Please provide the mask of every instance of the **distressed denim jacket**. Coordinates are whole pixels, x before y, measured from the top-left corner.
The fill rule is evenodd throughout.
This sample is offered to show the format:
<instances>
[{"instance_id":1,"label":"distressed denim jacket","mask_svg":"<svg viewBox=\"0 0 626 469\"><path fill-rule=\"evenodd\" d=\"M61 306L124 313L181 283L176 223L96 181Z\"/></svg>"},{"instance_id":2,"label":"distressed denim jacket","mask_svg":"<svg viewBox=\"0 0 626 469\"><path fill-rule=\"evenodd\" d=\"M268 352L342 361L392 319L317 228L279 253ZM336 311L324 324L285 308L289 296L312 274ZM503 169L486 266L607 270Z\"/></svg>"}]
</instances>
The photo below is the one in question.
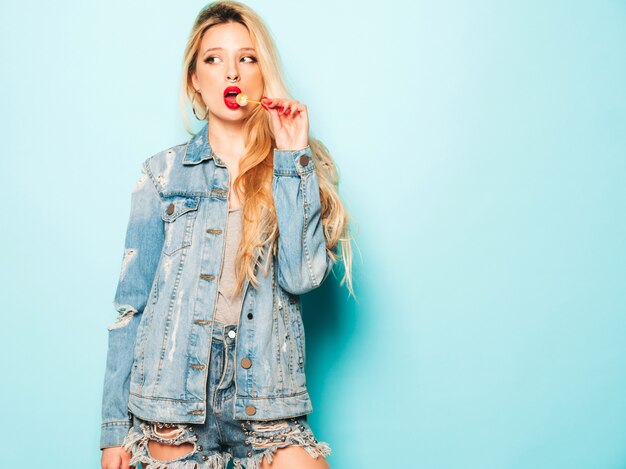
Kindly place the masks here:
<instances>
[{"instance_id":1,"label":"distressed denim jacket","mask_svg":"<svg viewBox=\"0 0 626 469\"><path fill-rule=\"evenodd\" d=\"M208 123L187 142L160 152L143 161L141 174L133 190L121 269L113 304L119 316L108 328L108 347L102 404L101 448L120 445L131 425L131 413L145 420L179 423L205 423L207 411L206 389L219 276L223 262L230 183L230 175L226 166L212 151L208 141ZM271 260L267 275L257 268L260 287L254 288L246 279L237 333L234 413L236 419L261 420L285 418L309 413L313 411L305 380L305 340L300 295L319 287L334 266L327 252L321 220L321 206L318 182L311 147L296 150L274 150L272 188L279 229L278 252Z\"/></svg>"}]
</instances>

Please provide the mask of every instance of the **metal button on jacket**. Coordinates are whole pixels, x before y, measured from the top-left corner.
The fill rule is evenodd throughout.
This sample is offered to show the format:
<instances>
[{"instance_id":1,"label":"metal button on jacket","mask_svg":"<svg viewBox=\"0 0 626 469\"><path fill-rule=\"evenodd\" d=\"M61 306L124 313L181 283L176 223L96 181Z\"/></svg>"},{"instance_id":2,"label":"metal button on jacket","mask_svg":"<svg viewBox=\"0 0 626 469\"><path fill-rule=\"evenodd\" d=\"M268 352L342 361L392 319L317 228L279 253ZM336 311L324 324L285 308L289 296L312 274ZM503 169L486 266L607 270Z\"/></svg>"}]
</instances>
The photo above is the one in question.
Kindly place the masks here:
<instances>
[{"instance_id":1,"label":"metal button on jacket","mask_svg":"<svg viewBox=\"0 0 626 469\"><path fill-rule=\"evenodd\" d=\"M247 357L245 357L240 362L242 367L246 369L250 368L252 364L251 360Z\"/></svg>"},{"instance_id":2,"label":"metal button on jacket","mask_svg":"<svg viewBox=\"0 0 626 469\"><path fill-rule=\"evenodd\" d=\"M175 208L174 204L172 203L170 203L167 209L167 214L171 215L174 212Z\"/></svg>"},{"instance_id":3,"label":"metal button on jacket","mask_svg":"<svg viewBox=\"0 0 626 469\"><path fill-rule=\"evenodd\" d=\"M299 163L300 161L300 165L305 166L308 164L310 158L306 155L302 155L300 158Z\"/></svg>"},{"instance_id":4,"label":"metal button on jacket","mask_svg":"<svg viewBox=\"0 0 626 469\"><path fill-rule=\"evenodd\" d=\"M250 415L254 415L256 413L256 409L255 406L249 405L245 407L245 410L246 414Z\"/></svg>"},{"instance_id":5,"label":"metal button on jacket","mask_svg":"<svg viewBox=\"0 0 626 469\"><path fill-rule=\"evenodd\" d=\"M228 333L228 335L230 338L234 338L236 336L236 332L234 330L230 330Z\"/></svg>"}]
</instances>

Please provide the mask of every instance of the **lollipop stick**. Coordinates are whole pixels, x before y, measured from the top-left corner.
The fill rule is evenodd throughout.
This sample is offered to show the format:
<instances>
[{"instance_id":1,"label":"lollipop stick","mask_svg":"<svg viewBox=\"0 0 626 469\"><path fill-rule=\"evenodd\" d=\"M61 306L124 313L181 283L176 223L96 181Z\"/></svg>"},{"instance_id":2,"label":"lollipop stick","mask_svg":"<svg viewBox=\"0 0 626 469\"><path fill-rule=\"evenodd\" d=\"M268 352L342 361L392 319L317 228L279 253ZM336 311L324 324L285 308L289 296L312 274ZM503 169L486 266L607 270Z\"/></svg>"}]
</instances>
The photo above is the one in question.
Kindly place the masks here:
<instances>
[{"instance_id":1,"label":"lollipop stick","mask_svg":"<svg viewBox=\"0 0 626 469\"><path fill-rule=\"evenodd\" d=\"M248 98L247 101L249 103L254 103L263 105L264 103L257 101L252 100ZM278 106L279 109L281 109L284 107L282 106Z\"/></svg>"},{"instance_id":2,"label":"lollipop stick","mask_svg":"<svg viewBox=\"0 0 626 469\"><path fill-rule=\"evenodd\" d=\"M261 105L265 104L260 102L256 101L255 101L248 99L248 102L256 103L258 104L263 104ZM278 108L278 109L282 109L284 107L279 105Z\"/></svg>"},{"instance_id":3,"label":"lollipop stick","mask_svg":"<svg viewBox=\"0 0 626 469\"><path fill-rule=\"evenodd\" d=\"M239 93L236 98L236 102L241 106L245 106L248 102L263 105L261 106L266 107L266 104L261 102L249 99L247 95L244 93ZM282 110L283 106L278 105L278 109Z\"/></svg>"}]
</instances>

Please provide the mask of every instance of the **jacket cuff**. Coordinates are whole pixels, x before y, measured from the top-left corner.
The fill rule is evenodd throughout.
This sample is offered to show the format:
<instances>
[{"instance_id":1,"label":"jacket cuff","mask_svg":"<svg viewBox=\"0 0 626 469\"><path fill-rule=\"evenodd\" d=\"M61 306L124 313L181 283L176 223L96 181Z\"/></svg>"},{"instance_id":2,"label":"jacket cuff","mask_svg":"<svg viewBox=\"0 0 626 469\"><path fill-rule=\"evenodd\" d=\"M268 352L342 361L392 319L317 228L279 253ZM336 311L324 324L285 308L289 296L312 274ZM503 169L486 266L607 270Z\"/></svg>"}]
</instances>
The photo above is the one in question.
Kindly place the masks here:
<instances>
[{"instance_id":1,"label":"jacket cuff","mask_svg":"<svg viewBox=\"0 0 626 469\"><path fill-rule=\"evenodd\" d=\"M100 449L103 449L107 447L121 446L131 426L130 419L125 421L116 421L104 423L101 426Z\"/></svg>"},{"instance_id":2,"label":"jacket cuff","mask_svg":"<svg viewBox=\"0 0 626 469\"><path fill-rule=\"evenodd\" d=\"M274 167L274 174L280 176L297 176L312 172L315 168L311 147L308 144L305 148L297 150L280 150L275 148L273 161Z\"/></svg>"}]
</instances>

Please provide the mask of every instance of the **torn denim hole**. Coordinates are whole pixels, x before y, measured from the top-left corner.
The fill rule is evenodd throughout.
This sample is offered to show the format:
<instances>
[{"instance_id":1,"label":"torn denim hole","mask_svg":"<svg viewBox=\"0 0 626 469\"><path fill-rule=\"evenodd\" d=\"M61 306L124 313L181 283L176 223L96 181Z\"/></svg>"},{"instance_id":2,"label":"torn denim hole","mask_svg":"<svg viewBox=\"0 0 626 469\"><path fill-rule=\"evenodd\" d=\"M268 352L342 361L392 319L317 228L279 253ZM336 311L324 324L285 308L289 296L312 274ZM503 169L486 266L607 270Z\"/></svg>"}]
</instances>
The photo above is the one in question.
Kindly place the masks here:
<instances>
[{"instance_id":1,"label":"torn denim hole","mask_svg":"<svg viewBox=\"0 0 626 469\"><path fill-rule=\"evenodd\" d=\"M262 421L256 422L258 421L251 422L252 430L261 432L264 431L273 431L278 430L285 429L289 428L289 423L285 420L277 420L273 421L266 422Z\"/></svg>"},{"instance_id":2,"label":"torn denim hole","mask_svg":"<svg viewBox=\"0 0 626 469\"><path fill-rule=\"evenodd\" d=\"M123 448L132 454L128 465L137 467L138 463L150 469L221 469L227 465L230 456L220 453L215 453L201 463L190 457L196 454L198 449L197 441L198 435L192 432L192 427L181 424L162 424L154 422L140 423L141 433L134 427L130 428L122 444ZM179 445L183 443L193 443L193 448L189 452L175 458L167 460L157 459L152 456L147 446L150 440L158 441L167 444Z\"/></svg>"},{"instance_id":3,"label":"torn denim hole","mask_svg":"<svg viewBox=\"0 0 626 469\"><path fill-rule=\"evenodd\" d=\"M315 438L310 428L304 426L295 419L287 419L264 422L256 422L246 421L249 428L243 422L241 425L246 435L252 435L244 441L256 450L264 449L264 452L244 458L234 458L234 469L260 469L263 458L271 465L273 456L278 449L290 446L302 446L308 454L315 459L321 455L327 458L331 453L331 449L327 443L319 441Z\"/></svg>"},{"instance_id":4,"label":"torn denim hole","mask_svg":"<svg viewBox=\"0 0 626 469\"><path fill-rule=\"evenodd\" d=\"M148 430L149 430L148 436L152 440L167 444L178 445L191 439L191 440L196 441L197 439L197 435L190 433L194 430L190 425L188 426L181 424L172 424L157 422L150 422Z\"/></svg>"},{"instance_id":5,"label":"torn denim hole","mask_svg":"<svg viewBox=\"0 0 626 469\"><path fill-rule=\"evenodd\" d=\"M118 329L127 325L130 321L132 317L137 311L136 309L129 305L118 306L117 311L119 315L115 322L108 326L108 330Z\"/></svg>"},{"instance_id":6,"label":"torn denim hole","mask_svg":"<svg viewBox=\"0 0 626 469\"><path fill-rule=\"evenodd\" d=\"M124 278L130 263L135 257L137 253L137 250L133 248L126 248L124 252L121 268L119 276L119 280L122 280Z\"/></svg>"}]
</instances>

